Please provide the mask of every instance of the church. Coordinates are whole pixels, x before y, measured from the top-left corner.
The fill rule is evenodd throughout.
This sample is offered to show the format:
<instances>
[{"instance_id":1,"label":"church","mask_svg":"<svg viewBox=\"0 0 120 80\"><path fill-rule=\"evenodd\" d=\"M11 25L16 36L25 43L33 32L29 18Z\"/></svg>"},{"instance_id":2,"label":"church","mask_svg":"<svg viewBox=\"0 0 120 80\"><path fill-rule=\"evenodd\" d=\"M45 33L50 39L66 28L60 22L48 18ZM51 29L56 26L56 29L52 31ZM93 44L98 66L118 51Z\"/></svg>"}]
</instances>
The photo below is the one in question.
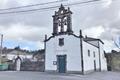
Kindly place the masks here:
<instances>
[{"instance_id":1,"label":"church","mask_svg":"<svg viewBox=\"0 0 120 80\"><path fill-rule=\"evenodd\" d=\"M57 12L56 10L55 13L52 17L53 17L53 32L51 36L49 37L48 38L46 34L44 43L45 47L45 71L55 72L62 73L76 73L85 74L96 71L106 71L107 69L107 65L103 47L104 43L99 39L88 37L83 36L82 31L82 30L79 31L79 35L74 34L74 32L72 29L72 12L68 6L67 10L62 4Z\"/></svg>"}]
</instances>

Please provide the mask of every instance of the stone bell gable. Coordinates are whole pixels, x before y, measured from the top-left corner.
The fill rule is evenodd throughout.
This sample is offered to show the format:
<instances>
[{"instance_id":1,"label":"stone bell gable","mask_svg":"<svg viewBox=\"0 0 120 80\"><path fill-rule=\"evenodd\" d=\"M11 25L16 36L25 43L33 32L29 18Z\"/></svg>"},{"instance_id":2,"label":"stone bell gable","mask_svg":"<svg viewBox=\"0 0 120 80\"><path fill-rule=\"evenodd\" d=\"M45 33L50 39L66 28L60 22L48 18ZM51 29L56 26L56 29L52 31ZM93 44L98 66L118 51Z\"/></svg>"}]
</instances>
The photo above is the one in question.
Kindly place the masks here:
<instances>
[{"instance_id":1,"label":"stone bell gable","mask_svg":"<svg viewBox=\"0 0 120 80\"><path fill-rule=\"evenodd\" d=\"M65 8L62 4L58 11L55 11L55 15L53 15L53 35L57 35L67 33L73 33L72 28L72 18L71 20L72 11L71 13L69 6L68 9L65 9Z\"/></svg>"}]
</instances>

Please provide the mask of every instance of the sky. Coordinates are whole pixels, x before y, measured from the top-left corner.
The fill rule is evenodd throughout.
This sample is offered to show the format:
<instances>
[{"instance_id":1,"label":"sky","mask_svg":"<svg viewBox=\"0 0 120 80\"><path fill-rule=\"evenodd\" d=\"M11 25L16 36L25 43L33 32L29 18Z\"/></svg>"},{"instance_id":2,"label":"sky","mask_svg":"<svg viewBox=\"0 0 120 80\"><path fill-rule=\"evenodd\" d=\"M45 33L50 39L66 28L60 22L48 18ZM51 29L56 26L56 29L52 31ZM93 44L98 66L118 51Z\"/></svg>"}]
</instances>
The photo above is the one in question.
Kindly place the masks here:
<instances>
[{"instance_id":1,"label":"sky","mask_svg":"<svg viewBox=\"0 0 120 80\"><path fill-rule=\"evenodd\" d=\"M72 19L72 27L75 34L79 34L79 30L82 29L84 35L86 35L92 37L101 39L105 44L104 43L104 48L106 52L110 52L112 49L116 50L120 50L115 46L114 41L115 41L119 42L118 38L120 33L120 0L103 0L96 2L92 3L69 6L72 12L73 12ZM49 37L51 35L53 26L52 19L52 15L54 15L54 11L55 11L59 10L57 8L55 9L45 10L30 12L24 13L4 14L0 14L0 33L4 35L4 39L3 44L4 47L13 48L19 45L22 49L35 50L41 49L44 48L43 42L44 40L44 36L46 33ZM8 8L14 7L23 6L31 4L45 3L48 2L55 1L57 0L50 0L52 1L46 0L0 0L0 9L5 9ZM10 11L15 11L31 9L42 8L52 6L60 5L61 3L60 1L59 3L49 4L35 7L22 9L12 10ZM61 4L73 3L83 1L89 1L87 0L66 0ZM3 12L8 12L6 11L2 11L0 10L0 13Z\"/></svg>"}]
</instances>

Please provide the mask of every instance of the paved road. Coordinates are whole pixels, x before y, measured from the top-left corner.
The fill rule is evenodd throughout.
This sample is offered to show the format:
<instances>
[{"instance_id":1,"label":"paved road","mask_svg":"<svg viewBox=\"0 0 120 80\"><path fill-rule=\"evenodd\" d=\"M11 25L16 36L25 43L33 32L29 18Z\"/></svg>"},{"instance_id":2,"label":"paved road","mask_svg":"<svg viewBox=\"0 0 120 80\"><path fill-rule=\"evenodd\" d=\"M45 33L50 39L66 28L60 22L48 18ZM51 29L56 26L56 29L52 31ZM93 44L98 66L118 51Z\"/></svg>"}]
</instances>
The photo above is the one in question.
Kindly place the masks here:
<instances>
[{"instance_id":1,"label":"paved road","mask_svg":"<svg viewBox=\"0 0 120 80\"><path fill-rule=\"evenodd\" d=\"M97 72L86 75L71 74L54 74L48 73L34 72L19 72L5 71L1 71L0 74L0 80L120 80L120 72Z\"/></svg>"}]
</instances>

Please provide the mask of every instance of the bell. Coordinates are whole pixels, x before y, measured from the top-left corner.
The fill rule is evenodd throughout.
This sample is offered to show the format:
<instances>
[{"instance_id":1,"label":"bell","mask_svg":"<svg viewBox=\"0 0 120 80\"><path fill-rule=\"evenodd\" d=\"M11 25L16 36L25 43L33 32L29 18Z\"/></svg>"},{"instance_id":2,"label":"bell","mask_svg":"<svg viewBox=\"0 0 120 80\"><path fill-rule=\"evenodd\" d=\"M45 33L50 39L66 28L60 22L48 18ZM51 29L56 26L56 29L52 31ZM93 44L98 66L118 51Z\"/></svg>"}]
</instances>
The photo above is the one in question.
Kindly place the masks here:
<instances>
[{"instance_id":1,"label":"bell","mask_svg":"<svg viewBox=\"0 0 120 80\"><path fill-rule=\"evenodd\" d=\"M67 25L67 22L65 22L65 25Z\"/></svg>"},{"instance_id":2,"label":"bell","mask_svg":"<svg viewBox=\"0 0 120 80\"><path fill-rule=\"evenodd\" d=\"M59 26L61 26L61 23L59 23Z\"/></svg>"}]
</instances>

